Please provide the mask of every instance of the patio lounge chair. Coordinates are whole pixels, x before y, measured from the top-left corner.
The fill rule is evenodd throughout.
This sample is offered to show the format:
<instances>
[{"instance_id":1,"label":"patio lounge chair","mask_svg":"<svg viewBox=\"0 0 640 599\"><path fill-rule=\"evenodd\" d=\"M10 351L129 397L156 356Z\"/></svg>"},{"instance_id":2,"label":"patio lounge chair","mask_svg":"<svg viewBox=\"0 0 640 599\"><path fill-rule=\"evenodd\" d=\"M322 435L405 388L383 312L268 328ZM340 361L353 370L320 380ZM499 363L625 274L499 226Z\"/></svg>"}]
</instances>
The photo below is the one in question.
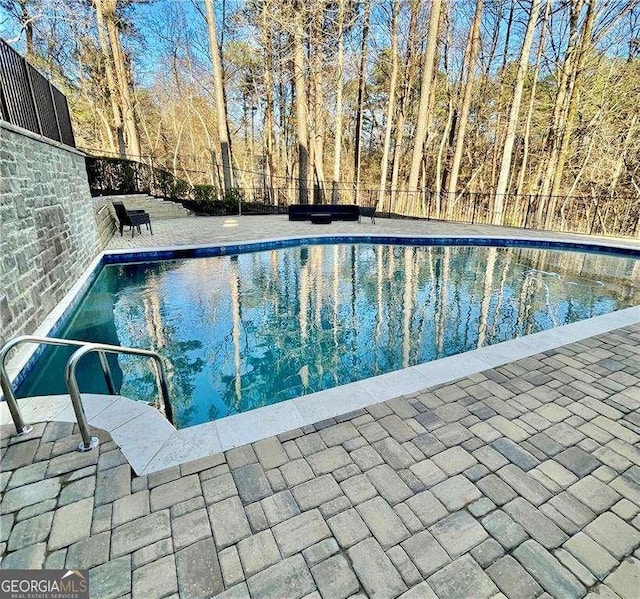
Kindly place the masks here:
<instances>
[{"instance_id":1,"label":"patio lounge chair","mask_svg":"<svg viewBox=\"0 0 640 599\"><path fill-rule=\"evenodd\" d=\"M150 218L149 214L143 210L127 210L122 202L112 202L119 222L119 228L120 234L122 237L124 225L131 228L133 239L136 227L139 233L141 233L140 226L144 224L153 236Z\"/></svg>"}]
</instances>

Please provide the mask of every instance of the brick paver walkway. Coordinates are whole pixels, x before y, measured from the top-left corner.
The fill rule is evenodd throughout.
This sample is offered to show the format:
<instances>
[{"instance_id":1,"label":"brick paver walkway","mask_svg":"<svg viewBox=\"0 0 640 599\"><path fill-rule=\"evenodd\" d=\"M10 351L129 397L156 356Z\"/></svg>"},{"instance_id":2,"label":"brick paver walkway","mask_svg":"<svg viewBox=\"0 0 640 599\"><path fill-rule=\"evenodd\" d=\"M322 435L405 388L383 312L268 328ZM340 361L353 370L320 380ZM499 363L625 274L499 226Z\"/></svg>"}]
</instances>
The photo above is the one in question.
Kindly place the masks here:
<instances>
[{"instance_id":1,"label":"brick paver walkway","mask_svg":"<svg viewBox=\"0 0 640 599\"><path fill-rule=\"evenodd\" d=\"M4 555L2 567L90 568L91 599L127 597L150 599L157 597L284 599L393 599L574 598L639 599L640 591L640 325L634 325L410 396L400 397L357 412L144 477L135 477L117 447L104 432L99 449L83 454L73 450L79 439L68 423L39 424L27 438L12 437L8 426L2 432L0 549Z\"/></svg>"}]
</instances>

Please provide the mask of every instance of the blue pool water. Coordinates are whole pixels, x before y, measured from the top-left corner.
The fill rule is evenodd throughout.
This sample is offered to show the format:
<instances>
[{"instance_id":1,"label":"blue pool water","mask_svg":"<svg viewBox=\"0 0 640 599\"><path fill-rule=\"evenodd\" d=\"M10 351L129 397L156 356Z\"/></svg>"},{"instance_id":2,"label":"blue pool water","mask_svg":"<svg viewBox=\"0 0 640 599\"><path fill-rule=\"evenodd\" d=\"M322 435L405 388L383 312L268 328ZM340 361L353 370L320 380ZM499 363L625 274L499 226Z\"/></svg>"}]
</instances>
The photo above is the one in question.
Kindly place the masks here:
<instances>
[{"instance_id":1,"label":"blue pool water","mask_svg":"<svg viewBox=\"0 0 640 599\"><path fill-rule=\"evenodd\" d=\"M518 248L340 244L294 247L215 257L104 265L90 289L56 336L157 350L167 358L170 394L177 427L186 427L299 396L631 306L640 304L640 260L595 253ZM63 348L48 348L17 390L17 396L65 393L63 370L71 351ZM157 394L152 369L136 356L109 357L121 394L136 399L152 402ZM81 364L79 380L82 392L106 392L96 357L91 355Z\"/></svg>"}]
</instances>

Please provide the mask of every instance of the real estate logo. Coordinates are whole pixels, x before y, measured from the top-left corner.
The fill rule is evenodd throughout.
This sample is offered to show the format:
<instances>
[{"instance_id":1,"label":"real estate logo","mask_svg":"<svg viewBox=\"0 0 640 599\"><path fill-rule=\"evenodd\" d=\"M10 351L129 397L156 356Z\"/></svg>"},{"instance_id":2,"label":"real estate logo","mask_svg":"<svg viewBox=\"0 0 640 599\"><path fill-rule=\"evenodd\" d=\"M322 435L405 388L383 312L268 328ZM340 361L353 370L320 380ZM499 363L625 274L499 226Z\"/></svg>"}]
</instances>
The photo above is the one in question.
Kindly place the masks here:
<instances>
[{"instance_id":1,"label":"real estate logo","mask_svg":"<svg viewBox=\"0 0 640 599\"><path fill-rule=\"evenodd\" d=\"M8 570L0 570L0 599L89 599L89 582L86 570L28 570L10 569Z\"/></svg>"}]
</instances>

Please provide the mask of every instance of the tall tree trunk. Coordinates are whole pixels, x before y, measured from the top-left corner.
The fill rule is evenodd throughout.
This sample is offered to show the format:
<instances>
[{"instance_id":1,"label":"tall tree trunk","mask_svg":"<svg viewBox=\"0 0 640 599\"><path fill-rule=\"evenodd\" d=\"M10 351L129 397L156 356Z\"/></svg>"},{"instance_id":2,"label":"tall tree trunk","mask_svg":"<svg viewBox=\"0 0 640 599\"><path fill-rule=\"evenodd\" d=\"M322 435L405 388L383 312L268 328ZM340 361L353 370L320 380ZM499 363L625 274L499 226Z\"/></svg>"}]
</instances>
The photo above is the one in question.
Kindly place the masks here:
<instances>
[{"instance_id":1,"label":"tall tree trunk","mask_svg":"<svg viewBox=\"0 0 640 599\"><path fill-rule=\"evenodd\" d=\"M449 84L447 92L448 98L447 119L442 133L436 158L436 166L434 182L434 192L436 196L436 218L440 218L442 209L442 187L446 175L446 171L443 167L445 149L449 147L448 143L453 123L454 109L454 103L453 92Z\"/></svg>"},{"instance_id":2,"label":"tall tree trunk","mask_svg":"<svg viewBox=\"0 0 640 599\"><path fill-rule=\"evenodd\" d=\"M110 154L116 154L116 148L114 140L112 128L108 118L104 111L102 107L96 107L97 116L98 115L103 126L100 129L100 134L102 142L102 146L108 146ZM106 134L106 139L104 137Z\"/></svg>"},{"instance_id":3,"label":"tall tree trunk","mask_svg":"<svg viewBox=\"0 0 640 599\"><path fill-rule=\"evenodd\" d=\"M342 111L343 89L344 63L344 26L345 0L338 0L338 25L337 69L336 80L335 124L333 165L332 188L332 203L338 204L338 188L340 180L341 155L342 135Z\"/></svg>"},{"instance_id":4,"label":"tall tree trunk","mask_svg":"<svg viewBox=\"0 0 640 599\"><path fill-rule=\"evenodd\" d=\"M389 94L386 115L385 134L382 159L381 160L381 170L378 200L378 210L384 209L387 183L388 167L394 116L396 108L395 104L396 96L396 88L399 68L398 63L398 21L400 4L400 0L393 0L391 23L391 55L392 63L389 87Z\"/></svg>"},{"instance_id":5,"label":"tall tree trunk","mask_svg":"<svg viewBox=\"0 0 640 599\"><path fill-rule=\"evenodd\" d=\"M535 105L536 93L541 61L544 48L544 42L546 27L552 4L552 0L544 0L546 5L541 25L536 58L532 79L532 84L523 139L523 154L519 172L516 194L518 197L523 193L529 154L531 126Z\"/></svg>"},{"instance_id":6,"label":"tall tree trunk","mask_svg":"<svg viewBox=\"0 0 640 599\"><path fill-rule=\"evenodd\" d=\"M273 45L271 31L269 24L268 13L268 5L265 1L262 6L262 30L264 58L263 63L263 74L265 94L264 122L265 174L265 182L270 203L277 203L274 191L274 105L273 80L272 72L274 67L273 62Z\"/></svg>"},{"instance_id":7,"label":"tall tree trunk","mask_svg":"<svg viewBox=\"0 0 640 599\"><path fill-rule=\"evenodd\" d=\"M578 63L573 71L572 83L568 97L568 104L566 121L562 134L559 153L552 184L551 195L556 197L559 192L566 160L568 155L570 139L573 132L573 123L577 114L582 75L585 66L586 58L592 42L592 33L596 15L595 7L598 0L588 0L587 12L582 31L580 44L576 58Z\"/></svg>"},{"instance_id":8,"label":"tall tree trunk","mask_svg":"<svg viewBox=\"0 0 640 599\"><path fill-rule=\"evenodd\" d=\"M513 92L511 105L502 155L500 170L494 200L492 219L493 225L503 225L504 197L507 191L511 169L512 154L516 135L516 131L519 119L520 109L531 47L540 8L540 0L532 0L527 27L524 39L522 44L515 85Z\"/></svg>"},{"instance_id":9,"label":"tall tree trunk","mask_svg":"<svg viewBox=\"0 0 640 599\"><path fill-rule=\"evenodd\" d=\"M402 157L402 151L404 143L404 133L406 118L410 102L416 65L417 27L420 8L420 0L412 0L409 26L407 38L407 49L401 87L402 93L395 131L395 138L392 167L390 202L390 212L397 210L397 194L400 168Z\"/></svg>"},{"instance_id":10,"label":"tall tree trunk","mask_svg":"<svg viewBox=\"0 0 640 599\"><path fill-rule=\"evenodd\" d=\"M117 86L114 73L113 60L110 46L107 38L104 20L103 0L93 0L96 13L96 20L98 35L98 39L107 81L108 94L112 112L114 129L118 144L118 152L121 158L126 158L127 154L124 136L121 111Z\"/></svg>"},{"instance_id":11,"label":"tall tree trunk","mask_svg":"<svg viewBox=\"0 0 640 599\"><path fill-rule=\"evenodd\" d=\"M319 203L324 203L326 195L326 185L324 171L324 144L325 138L324 115L324 100L323 45L321 25L324 17L323 5L320 1L318 4L318 13L314 20L316 24L315 29L315 48L313 65L314 109L313 127L315 184L317 185Z\"/></svg>"},{"instance_id":12,"label":"tall tree trunk","mask_svg":"<svg viewBox=\"0 0 640 599\"><path fill-rule=\"evenodd\" d=\"M418 188L420 169L424 156L424 146L428 132L429 118L428 110L430 102L432 81L435 68L435 61L442 0L432 0L429 22L428 41L423 65L418 112L410 172L408 182L408 191L415 192Z\"/></svg>"},{"instance_id":13,"label":"tall tree trunk","mask_svg":"<svg viewBox=\"0 0 640 599\"><path fill-rule=\"evenodd\" d=\"M442 191L447 188L451 166L451 160L453 152L452 147L454 143L461 102L461 94L471 40L471 35L468 36L464 51L463 68L460 69L459 83L451 82L450 69L449 50L452 44L452 28L450 22L447 27L446 41L444 45L443 62L443 72L445 81L447 100L447 118L441 136L436 159L434 182L434 190L437 195L437 202L438 214L442 209Z\"/></svg>"},{"instance_id":14,"label":"tall tree trunk","mask_svg":"<svg viewBox=\"0 0 640 599\"><path fill-rule=\"evenodd\" d=\"M140 161L141 152L137 127L134 104L131 92L130 74L125 64L125 60L121 45L116 11L117 5L117 0L103 0L103 9L113 60L115 75L121 101L122 120L125 134L128 153Z\"/></svg>"},{"instance_id":15,"label":"tall tree trunk","mask_svg":"<svg viewBox=\"0 0 640 599\"><path fill-rule=\"evenodd\" d=\"M560 76L552 115L543 146L543 151L546 161L541 161L540 167L541 173L539 180L539 192L542 198L548 197L551 192L552 184L566 116L567 98L570 94L571 83L575 62L575 56L579 42L580 33L579 18L585 0L577 0L570 5L570 31L569 40L564 60L560 69ZM543 221L544 203L541 198L538 218Z\"/></svg>"},{"instance_id":16,"label":"tall tree trunk","mask_svg":"<svg viewBox=\"0 0 640 599\"><path fill-rule=\"evenodd\" d=\"M33 25L34 17L29 10L29 4L32 0L17 0L17 5L19 6L20 14L19 16L20 24L25 33L26 43L26 56L27 60L32 61L35 57L34 30Z\"/></svg>"},{"instance_id":17,"label":"tall tree trunk","mask_svg":"<svg viewBox=\"0 0 640 599\"><path fill-rule=\"evenodd\" d=\"M504 40L502 55L502 64L500 70L500 81L497 101L496 104L496 122L494 128L494 140L492 152L491 169L490 179L492 189L495 184L498 156L502 148L503 138L502 127L504 110L502 105L503 101L505 84L505 79L507 72L507 68L512 29L514 20L515 2L509 2L509 13Z\"/></svg>"},{"instance_id":18,"label":"tall tree trunk","mask_svg":"<svg viewBox=\"0 0 640 599\"><path fill-rule=\"evenodd\" d=\"M209 40L209 44L213 71L214 89L217 112L218 131L223 169L224 193L233 188L232 156L230 139L228 132L228 122L223 81L222 59L218 42L216 20L213 5L213 0L204 0L206 9L206 16Z\"/></svg>"},{"instance_id":19,"label":"tall tree trunk","mask_svg":"<svg viewBox=\"0 0 640 599\"><path fill-rule=\"evenodd\" d=\"M477 0L475 12L472 25L469 34L469 46L468 59L466 62L466 81L459 116L457 120L458 124L455 147L451 168L447 190L448 194L449 206L454 204L461 161L464 148L466 128L471 100L471 96L474 82L476 62L480 43L480 28L483 6L483 0Z\"/></svg>"},{"instance_id":20,"label":"tall tree trunk","mask_svg":"<svg viewBox=\"0 0 640 599\"><path fill-rule=\"evenodd\" d=\"M294 78L298 155L298 199L300 204L309 204L308 191L308 164L309 158L306 87L305 68L305 60L303 42L303 6L299 0L294 5Z\"/></svg>"},{"instance_id":21,"label":"tall tree trunk","mask_svg":"<svg viewBox=\"0 0 640 599\"><path fill-rule=\"evenodd\" d=\"M361 165L361 158L362 132L366 78L367 51L368 43L370 11L371 5L371 0L365 0L360 60L357 108L356 123L354 139L354 204L359 205Z\"/></svg>"}]
</instances>

